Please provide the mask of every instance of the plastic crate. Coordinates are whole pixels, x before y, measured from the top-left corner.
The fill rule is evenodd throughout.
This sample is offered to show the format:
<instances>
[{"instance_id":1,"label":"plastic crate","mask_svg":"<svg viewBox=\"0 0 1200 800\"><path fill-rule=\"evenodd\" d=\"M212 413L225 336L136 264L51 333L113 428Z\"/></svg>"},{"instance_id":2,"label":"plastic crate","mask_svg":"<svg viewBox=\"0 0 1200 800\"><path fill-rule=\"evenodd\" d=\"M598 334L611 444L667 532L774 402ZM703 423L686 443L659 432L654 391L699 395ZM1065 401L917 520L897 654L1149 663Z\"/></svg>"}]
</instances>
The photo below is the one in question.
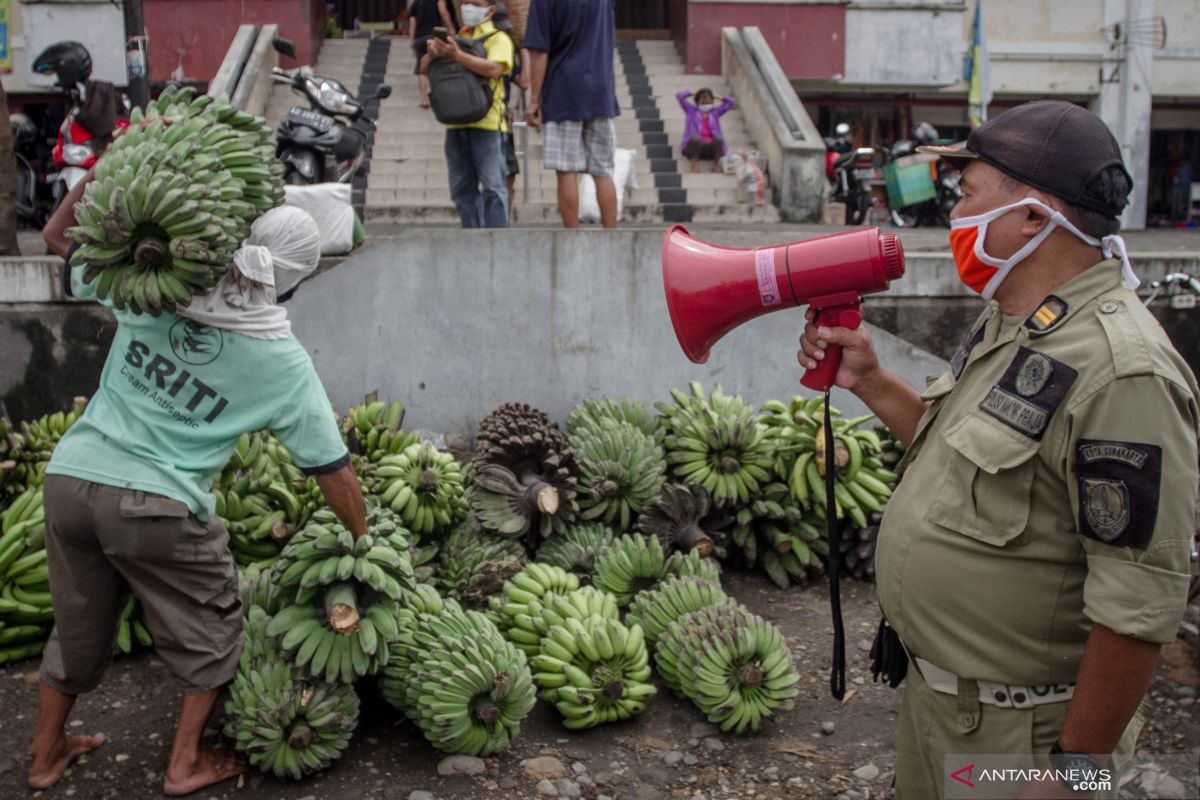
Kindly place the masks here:
<instances>
[{"instance_id":1,"label":"plastic crate","mask_svg":"<svg viewBox=\"0 0 1200 800\"><path fill-rule=\"evenodd\" d=\"M889 206L896 209L908 207L936 198L936 189L931 171L930 159L908 160L914 157L906 157L885 164L883 170L886 186Z\"/></svg>"}]
</instances>

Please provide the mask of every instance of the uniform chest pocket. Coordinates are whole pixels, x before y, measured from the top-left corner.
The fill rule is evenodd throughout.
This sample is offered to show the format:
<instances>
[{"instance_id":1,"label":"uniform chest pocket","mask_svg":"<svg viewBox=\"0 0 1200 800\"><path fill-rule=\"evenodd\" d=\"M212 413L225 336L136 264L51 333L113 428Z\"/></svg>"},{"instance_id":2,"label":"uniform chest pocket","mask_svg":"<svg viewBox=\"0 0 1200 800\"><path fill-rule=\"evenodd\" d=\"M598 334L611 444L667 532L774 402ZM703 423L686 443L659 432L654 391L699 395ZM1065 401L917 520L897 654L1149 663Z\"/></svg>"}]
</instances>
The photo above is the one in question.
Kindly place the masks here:
<instances>
[{"instance_id":1,"label":"uniform chest pocket","mask_svg":"<svg viewBox=\"0 0 1200 800\"><path fill-rule=\"evenodd\" d=\"M1025 531L1029 519L1031 490L1037 466L1035 457L1040 446L1039 442L994 424L981 417L969 415L954 424L942 436L953 452L946 466L945 478L929 511L929 521L994 546L1008 546Z\"/></svg>"}]
</instances>

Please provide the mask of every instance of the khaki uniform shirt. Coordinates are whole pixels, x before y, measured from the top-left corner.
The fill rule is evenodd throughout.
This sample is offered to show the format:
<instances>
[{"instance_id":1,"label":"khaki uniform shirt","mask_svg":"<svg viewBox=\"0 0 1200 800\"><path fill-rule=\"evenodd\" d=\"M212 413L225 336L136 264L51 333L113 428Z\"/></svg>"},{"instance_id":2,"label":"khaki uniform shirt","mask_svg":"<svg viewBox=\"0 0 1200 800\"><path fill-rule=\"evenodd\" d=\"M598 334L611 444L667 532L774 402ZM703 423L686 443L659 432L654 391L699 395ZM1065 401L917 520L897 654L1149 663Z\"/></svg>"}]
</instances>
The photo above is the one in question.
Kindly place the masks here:
<instances>
[{"instance_id":1,"label":"khaki uniform shirt","mask_svg":"<svg viewBox=\"0 0 1200 800\"><path fill-rule=\"evenodd\" d=\"M1065 284L1022 324L1005 326L995 301L983 312L948 372L932 381L923 396L929 403L903 465L903 477L887 508L878 540L877 581L881 608L911 653L966 678L1032 686L1074 683L1091 625L1097 622L1122 635L1164 644L1173 638L1185 608L1197 486L1198 389L1193 374L1136 295L1122 286L1120 262L1108 259Z\"/></svg>"}]
</instances>

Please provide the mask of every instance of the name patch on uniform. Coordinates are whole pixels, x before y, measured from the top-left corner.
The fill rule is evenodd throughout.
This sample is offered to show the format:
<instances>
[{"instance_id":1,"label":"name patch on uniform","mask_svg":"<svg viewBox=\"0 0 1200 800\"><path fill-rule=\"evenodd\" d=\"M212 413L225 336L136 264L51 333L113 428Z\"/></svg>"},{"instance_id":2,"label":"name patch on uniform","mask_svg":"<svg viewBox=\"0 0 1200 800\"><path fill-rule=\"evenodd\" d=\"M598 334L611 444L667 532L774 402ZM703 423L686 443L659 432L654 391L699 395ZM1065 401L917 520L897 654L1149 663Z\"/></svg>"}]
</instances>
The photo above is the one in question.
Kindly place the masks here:
<instances>
[{"instance_id":1,"label":"name patch on uniform","mask_svg":"<svg viewBox=\"0 0 1200 800\"><path fill-rule=\"evenodd\" d=\"M1161 480L1161 447L1149 444L1099 440L1080 440L1076 446L1075 472L1078 479L1079 501L1079 527L1084 536L1118 547L1145 549L1152 539L1156 520Z\"/></svg>"},{"instance_id":2,"label":"name patch on uniform","mask_svg":"<svg viewBox=\"0 0 1200 800\"><path fill-rule=\"evenodd\" d=\"M1066 302L1052 295L1047 297L1035 312L1025 321L1025 327L1038 332L1048 331L1065 318L1068 308Z\"/></svg>"},{"instance_id":3,"label":"name patch on uniform","mask_svg":"<svg viewBox=\"0 0 1200 800\"><path fill-rule=\"evenodd\" d=\"M1077 377L1077 370L1043 353L1021 347L999 382L990 389L980 405L981 410L1028 437L1040 440L1055 412Z\"/></svg>"}]
</instances>

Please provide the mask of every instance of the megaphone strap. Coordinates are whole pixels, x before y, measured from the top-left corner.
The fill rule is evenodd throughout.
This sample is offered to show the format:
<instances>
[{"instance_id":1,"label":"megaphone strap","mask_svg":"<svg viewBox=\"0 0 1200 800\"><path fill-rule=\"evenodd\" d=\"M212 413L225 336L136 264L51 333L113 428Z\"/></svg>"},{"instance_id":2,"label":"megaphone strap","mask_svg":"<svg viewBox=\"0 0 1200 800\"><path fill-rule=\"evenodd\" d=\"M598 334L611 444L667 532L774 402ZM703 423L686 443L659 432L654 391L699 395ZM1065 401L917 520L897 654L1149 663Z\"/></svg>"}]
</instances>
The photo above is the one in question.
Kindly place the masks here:
<instances>
[{"instance_id":1,"label":"megaphone strap","mask_svg":"<svg viewBox=\"0 0 1200 800\"><path fill-rule=\"evenodd\" d=\"M845 636L840 596L840 533L837 522L835 488L836 472L834 455L836 451L831 416L830 393L827 389L824 394L824 416L823 421L826 461L825 476L827 532L829 549L828 562L829 589L832 615L834 639L830 678L831 695L840 702L845 695L846 681Z\"/></svg>"}]
</instances>

